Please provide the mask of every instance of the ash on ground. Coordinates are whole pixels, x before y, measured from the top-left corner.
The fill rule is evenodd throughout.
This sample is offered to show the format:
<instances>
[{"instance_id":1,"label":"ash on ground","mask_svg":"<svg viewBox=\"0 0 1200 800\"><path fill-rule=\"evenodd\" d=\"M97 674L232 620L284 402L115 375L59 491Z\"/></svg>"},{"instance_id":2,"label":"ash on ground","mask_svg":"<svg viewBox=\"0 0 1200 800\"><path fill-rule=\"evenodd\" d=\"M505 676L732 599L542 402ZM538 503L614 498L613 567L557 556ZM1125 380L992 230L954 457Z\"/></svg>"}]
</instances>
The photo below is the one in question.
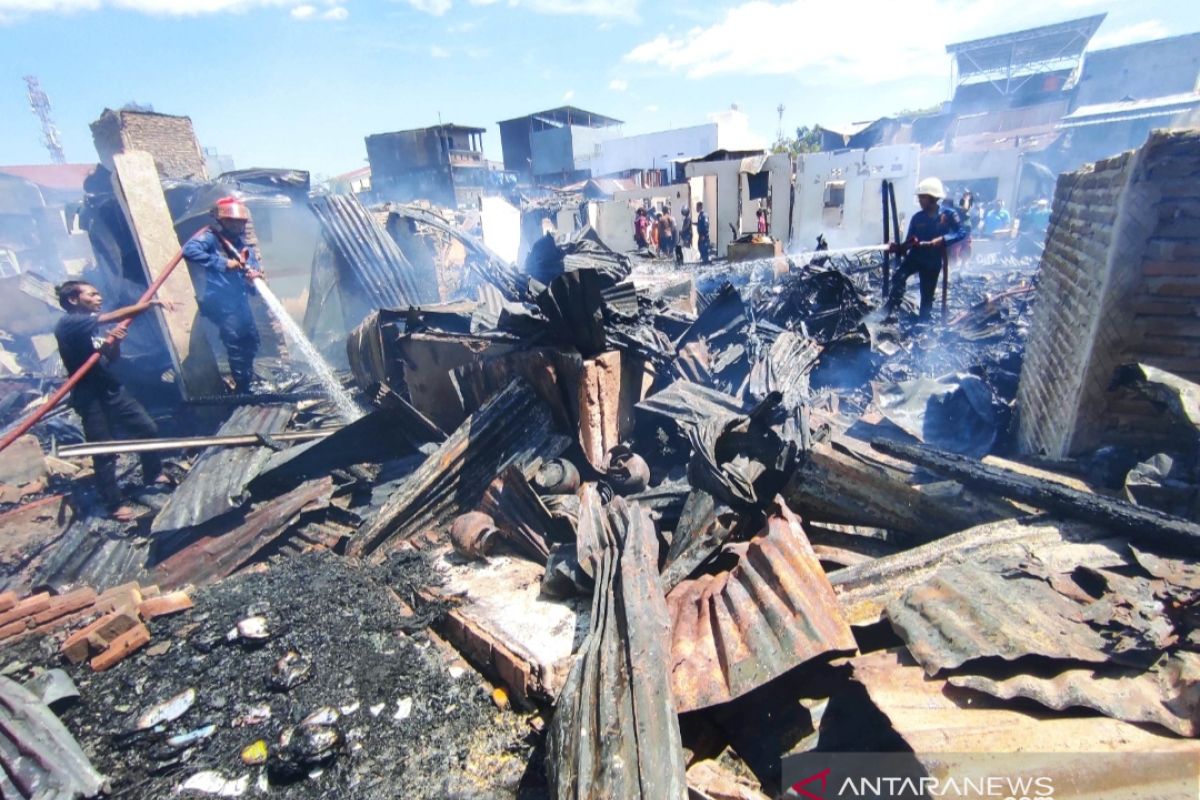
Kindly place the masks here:
<instances>
[{"instance_id":1,"label":"ash on ground","mask_svg":"<svg viewBox=\"0 0 1200 800\"><path fill-rule=\"evenodd\" d=\"M97 767L111 779L113 797L164 798L201 771L218 772L233 790L241 780L245 796L361 798L541 797L539 789L521 785L534 744L529 720L519 713L498 710L475 670L451 670L436 645L403 614L388 584L410 589L423 579L435 579L422 560L410 558L376 569L352 566L339 556L315 553L279 561L266 571L238 576L196 592L192 611L151 622L155 643L110 672L94 673L85 665L69 669L82 697L61 716ZM320 709L332 707L339 717L323 742L338 741L328 754L307 753L308 761L279 746L280 735ZM52 638L42 638L7 650L9 672L60 665ZM145 732L134 732L143 713L194 688L195 703L176 721ZM288 652L296 652L287 675L299 683L288 690L268 688L273 669ZM229 639L241 620L265 618L266 640ZM267 765L246 766L241 752L262 739L272 755ZM171 747L170 737L203 734L208 725L216 726L207 739ZM308 679L300 677L307 662L312 661Z\"/></svg>"}]
</instances>

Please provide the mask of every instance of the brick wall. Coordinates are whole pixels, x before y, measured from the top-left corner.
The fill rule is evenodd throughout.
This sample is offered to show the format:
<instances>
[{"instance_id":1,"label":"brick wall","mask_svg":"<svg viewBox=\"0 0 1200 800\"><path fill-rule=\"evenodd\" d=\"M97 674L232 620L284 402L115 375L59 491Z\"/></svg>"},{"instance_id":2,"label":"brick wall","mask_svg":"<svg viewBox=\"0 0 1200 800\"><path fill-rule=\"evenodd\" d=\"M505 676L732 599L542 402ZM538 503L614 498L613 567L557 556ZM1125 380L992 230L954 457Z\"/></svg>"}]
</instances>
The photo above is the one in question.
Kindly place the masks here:
<instances>
[{"instance_id":1,"label":"brick wall","mask_svg":"<svg viewBox=\"0 0 1200 800\"><path fill-rule=\"evenodd\" d=\"M1200 382L1200 130L1153 132L1143 147L1059 176L1041 270L1040 297L1033 318L1018 394L1021 446L1025 451L1059 457L1086 451L1107 443L1139 445L1153 449L1170 441L1163 415L1147 404L1108 391L1115 367L1138 360Z\"/></svg>"},{"instance_id":2,"label":"brick wall","mask_svg":"<svg viewBox=\"0 0 1200 800\"><path fill-rule=\"evenodd\" d=\"M112 155L133 150L145 151L152 155L161 178L204 180L208 179L204 158L189 117L160 114L151 112L117 111L106 109L99 119L91 124L93 138L100 160L107 168L112 169Z\"/></svg>"}]
</instances>

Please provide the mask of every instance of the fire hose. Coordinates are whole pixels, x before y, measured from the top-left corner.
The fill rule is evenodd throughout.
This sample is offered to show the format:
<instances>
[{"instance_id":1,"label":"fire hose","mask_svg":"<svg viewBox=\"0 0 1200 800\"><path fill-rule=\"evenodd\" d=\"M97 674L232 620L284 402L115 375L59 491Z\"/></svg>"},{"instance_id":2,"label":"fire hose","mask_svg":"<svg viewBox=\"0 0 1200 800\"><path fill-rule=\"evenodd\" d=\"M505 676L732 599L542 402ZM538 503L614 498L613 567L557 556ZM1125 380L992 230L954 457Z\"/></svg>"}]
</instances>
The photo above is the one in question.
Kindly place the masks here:
<instances>
[{"instance_id":1,"label":"fire hose","mask_svg":"<svg viewBox=\"0 0 1200 800\"><path fill-rule=\"evenodd\" d=\"M101 353L97 348L88 358L47 401L0 440L0 453L19 438L27 433L32 427L61 402L95 365L101 359ZM156 293L183 258L183 247L174 255L160 275L149 286L137 303L143 303L153 298ZM110 345L116 340L115 331L128 329L134 318L131 317L120 322L105 338L105 345Z\"/></svg>"}]
</instances>

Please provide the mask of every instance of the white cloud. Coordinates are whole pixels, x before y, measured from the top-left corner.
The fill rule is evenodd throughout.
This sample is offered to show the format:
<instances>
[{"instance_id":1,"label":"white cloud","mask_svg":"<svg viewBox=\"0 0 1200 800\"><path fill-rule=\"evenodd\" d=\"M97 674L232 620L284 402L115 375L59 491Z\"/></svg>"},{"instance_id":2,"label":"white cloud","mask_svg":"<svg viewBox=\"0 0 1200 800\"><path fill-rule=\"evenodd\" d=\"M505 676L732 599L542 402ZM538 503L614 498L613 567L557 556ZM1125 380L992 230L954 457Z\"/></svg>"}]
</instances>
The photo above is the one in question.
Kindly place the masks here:
<instances>
[{"instance_id":1,"label":"white cloud","mask_svg":"<svg viewBox=\"0 0 1200 800\"><path fill-rule=\"evenodd\" d=\"M437 45L431 45L430 48L429 53L432 58L439 59L445 59L450 57L450 52L446 49Z\"/></svg>"},{"instance_id":2,"label":"white cloud","mask_svg":"<svg viewBox=\"0 0 1200 800\"><path fill-rule=\"evenodd\" d=\"M1169 35L1168 29L1161 21L1154 19L1130 25L1105 33L1097 35L1091 42L1089 48L1091 50L1115 47L1165 37Z\"/></svg>"},{"instance_id":3,"label":"white cloud","mask_svg":"<svg viewBox=\"0 0 1200 800\"><path fill-rule=\"evenodd\" d=\"M469 0L470 4L474 6L487 6L492 5L501 1L499 0Z\"/></svg>"},{"instance_id":4,"label":"white cloud","mask_svg":"<svg viewBox=\"0 0 1200 800\"><path fill-rule=\"evenodd\" d=\"M456 35L471 32L479 27L479 22L477 21L471 20L447 26L447 34Z\"/></svg>"},{"instance_id":5,"label":"white cloud","mask_svg":"<svg viewBox=\"0 0 1200 800\"><path fill-rule=\"evenodd\" d=\"M286 9L295 19L310 19L318 17L330 20L340 20L348 17L348 10L336 0L319 0L314 3L301 0L0 0L0 20L17 20L38 13L70 13L114 9L132 11L150 15L184 17L215 13L239 13L261 8Z\"/></svg>"},{"instance_id":6,"label":"white cloud","mask_svg":"<svg viewBox=\"0 0 1200 800\"><path fill-rule=\"evenodd\" d=\"M644 110L649 113L657 113L659 110L659 106L652 104L644 106Z\"/></svg>"},{"instance_id":7,"label":"white cloud","mask_svg":"<svg viewBox=\"0 0 1200 800\"><path fill-rule=\"evenodd\" d=\"M452 0L406 0L409 5L416 10L430 14L434 16L443 16L452 6Z\"/></svg>"},{"instance_id":8,"label":"white cloud","mask_svg":"<svg viewBox=\"0 0 1200 800\"><path fill-rule=\"evenodd\" d=\"M716 22L682 32L660 33L624 54L625 62L656 65L698 80L717 75L792 75L809 84L827 86L831 81L872 85L901 80L944 81L950 70L945 44L1061 21L1052 3L1023 6L991 0L964 3L953 0L909 0L901 14L881 14L877 0L844 0L835 4L820 0L749 0L727 10Z\"/></svg>"},{"instance_id":9,"label":"white cloud","mask_svg":"<svg viewBox=\"0 0 1200 800\"><path fill-rule=\"evenodd\" d=\"M616 92L625 92L628 88L628 82L622 79L612 79L609 84L609 89Z\"/></svg>"},{"instance_id":10,"label":"white cloud","mask_svg":"<svg viewBox=\"0 0 1200 800\"><path fill-rule=\"evenodd\" d=\"M576 15L629 20L635 22L638 18L637 10L640 0L522 0L523 4L530 9L540 13L562 15Z\"/></svg>"},{"instance_id":11,"label":"white cloud","mask_svg":"<svg viewBox=\"0 0 1200 800\"><path fill-rule=\"evenodd\" d=\"M572 89L565 92L560 102L566 103L573 99L575 95L574 89Z\"/></svg>"}]
</instances>

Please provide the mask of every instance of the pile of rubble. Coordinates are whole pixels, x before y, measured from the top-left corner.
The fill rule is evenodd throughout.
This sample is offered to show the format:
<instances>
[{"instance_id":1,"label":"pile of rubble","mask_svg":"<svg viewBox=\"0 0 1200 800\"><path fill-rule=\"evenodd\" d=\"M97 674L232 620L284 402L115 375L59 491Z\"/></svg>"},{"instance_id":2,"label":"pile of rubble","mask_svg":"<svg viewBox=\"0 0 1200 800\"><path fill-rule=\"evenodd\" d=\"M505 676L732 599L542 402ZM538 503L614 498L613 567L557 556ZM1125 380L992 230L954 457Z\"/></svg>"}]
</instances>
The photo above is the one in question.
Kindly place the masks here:
<instances>
[{"instance_id":1,"label":"pile of rubble","mask_svg":"<svg viewBox=\"0 0 1200 800\"><path fill-rule=\"evenodd\" d=\"M293 401L239 407L216 435L251 440L236 447L210 441L152 516L134 529L109 529L88 512L0 517L0 536L25 525L23 555L6 559L7 589L92 599L94 613L48 629L33 616L0 664L0 674L31 681L94 638L105 590L132 582L186 595L195 606L145 622L149 641L107 672L65 659L80 696L60 717L94 765L83 777L44 758L9 782L95 789L99 769L114 792L160 798L173 789L228 796L280 790L300 796L485 796L754 798L786 792L806 755L853 750L909 753L931 775L973 752L1030 752L1029 771L1048 770L1059 787L1083 778L1166 785L1179 776L1159 763L1060 758L1062 753L1197 752L1197 524L1153 507L1180 498L1144 469L1141 494L1115 498L1082 480L1086 464L1010 462L1013 405L1034 288L1029 264L999 263L957 278L945 322L927 328L881 310L878 261L794 263L780 275L740 266L751 278L697 290L692 276L649 272L585 234L568 244L539 240L521 271L477 252L464 258L479 299L374 310L347 340L350 371L371 413L334 430ZM1195 454L1194 394L1166 393ZM0 724L0 754L23 745L20 732ZM288 444L299 420L315 438ZM1154 374L1129 379L1153 392Z\"/></svg>"}]
</instances>

